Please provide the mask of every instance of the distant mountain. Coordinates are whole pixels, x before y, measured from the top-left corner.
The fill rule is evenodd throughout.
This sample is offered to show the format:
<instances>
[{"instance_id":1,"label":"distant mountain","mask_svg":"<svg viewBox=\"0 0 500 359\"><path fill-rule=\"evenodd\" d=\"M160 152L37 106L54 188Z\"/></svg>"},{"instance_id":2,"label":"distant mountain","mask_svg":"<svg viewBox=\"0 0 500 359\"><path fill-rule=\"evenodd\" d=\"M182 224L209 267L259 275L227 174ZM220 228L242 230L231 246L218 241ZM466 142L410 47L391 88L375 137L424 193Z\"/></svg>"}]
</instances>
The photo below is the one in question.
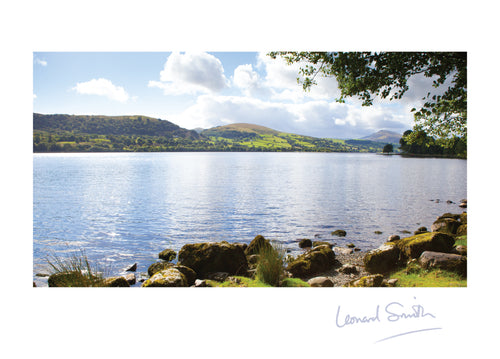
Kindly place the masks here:
<instances>
[{"instance_id":1,"label":"distant mountain","mask_svg":"<svg viewBox=\"0 0 500 359\"><path fill-rule=\"evenodd\" d=\"M390 143L399 144L399 141L402 136L402 135L392 131L382 130L368 136L361 138L363 140L368 140L377 142Z\"/></svg>"},{"instance_id":2,"label":"distant mountain","mask_svg":"<svg viewBox=\"0 0 500 359\"><path fill-rule=\"evenodd\" d=\"M33 130L52 132L70 132L74 134L118 135L135 136L159 136L168 138L179 137L177 138L199 139L200 135L195 131L184 129L168 121L153 118L145 116L126 116L76 115L56 114L48 115L33 113Z\"/></svg>"}]
</instances>

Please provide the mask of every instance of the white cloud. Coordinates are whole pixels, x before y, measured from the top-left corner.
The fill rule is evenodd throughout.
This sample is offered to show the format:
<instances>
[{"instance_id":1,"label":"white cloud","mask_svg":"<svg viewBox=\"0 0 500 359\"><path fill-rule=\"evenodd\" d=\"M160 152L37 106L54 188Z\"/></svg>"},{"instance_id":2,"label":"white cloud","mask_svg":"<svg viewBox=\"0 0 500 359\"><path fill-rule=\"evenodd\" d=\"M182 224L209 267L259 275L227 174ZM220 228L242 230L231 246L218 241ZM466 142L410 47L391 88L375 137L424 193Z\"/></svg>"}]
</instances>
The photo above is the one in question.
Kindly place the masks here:
<instances>
[{"instance_id":1,"label":"white cloud","mask_svg":"<svg viewBox=\"0 0 500 359\"><path fill-rule=\"evenodd\" d=\"M162 71L160 73L160 81L151 80L148 84L149 87L155 87L163 89L164 93L172 95L181 94L189 94L217 92L229 86L228 81L224 74L224 70L221 61L214 56L206 53L172 53L167 60Z\"/></svg>"},{"instance_id":2,"label":"white cloud","mask_svg":"<svg viewBox=\"0 0 500 359\"><path fill-rule=\"evenodd\" d=\"M358 138L369 134L383 128L401 132L408 128L389 106L377 106L360 108L351 105L321 100L298 103L284 103L265 101L250 97L202 95L198 97L196 104L190 107L182 113L167 119L185 128L194 128L198 127L207 128L234 123L251 123L268 127L281 131L317 137L348 138Z\"/></svg>"},{"instance_id":3,"label":"white cloud","mask_svg":"<svg viewBox=\"0 0 500 359\"><path fill-rule=\"evenodd\" d=\"M259 74L254 70L251 64L245 64L237 67L234 71L233 80L233 84L237 87L241 89L246 96L250 96L262 98L267 98L273 94L265 85Z\"/></svg>"},{"instance_id":4,"label":"white cloud","mask_svg":"<svg viewBox=\"0 0 500 359\"><path fill-rule=\"evenodd\" d=\"M42 60L38 58L35 58L34 62L37 64L41 65L42 66L46 66L48 65L47 61Z\"/></svg>"},{"instance_id":5,"label":"white cloud","mask_svg":"<svg viewBox=\"0 0 500 359\"><path fill-rule=\"evenodd\" d=\"M35 94L33 94L33 99L36 99L37 97L37 95Z\"/></svg>"},{"instance_id":6,"label":"white cloud","mask_svg":"<svg viewBox=\"0 0 500 359\"><path fill-rule=\"evenodd\" d=\"M128 94L123 87L117 86L113 84L110 80L102 78L97 79L93 79L89 81L85 82L79 83L71 89L80 94L93 95L104 96L112 100L120 102L127 102L129 98Z\"/></svg>"}]
</instances>

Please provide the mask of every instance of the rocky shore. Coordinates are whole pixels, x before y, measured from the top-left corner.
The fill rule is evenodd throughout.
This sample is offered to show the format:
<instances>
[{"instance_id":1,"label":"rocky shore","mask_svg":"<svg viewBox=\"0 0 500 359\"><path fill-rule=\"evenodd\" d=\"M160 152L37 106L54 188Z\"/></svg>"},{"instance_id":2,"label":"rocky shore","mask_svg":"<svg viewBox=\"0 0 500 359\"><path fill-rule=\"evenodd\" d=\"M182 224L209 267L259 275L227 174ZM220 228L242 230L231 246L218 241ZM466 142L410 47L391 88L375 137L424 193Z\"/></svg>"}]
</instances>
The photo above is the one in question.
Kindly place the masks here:
<instances>
[{"instance_id":1,"label":"rocky shore","mask_svg":"<svg viewBox=\"0 0 500 359\"><path fill-rule=\"evenodd\" d=\"M299 240L297 244L303 251L295 257L285 256L284 251L262 236L258 235L249 243L207 242L184 245L178 253L168 248L159 253L158 261L149 266L146 277L136 276L137 264L131 265L127 270L127 275L106 278L103 286L114 287L140 286L145 287L205 287L224 282L240 283L242 277L252 279L256 277L257 267L263 263L263 250L274 251L279 258L281 269L280 279L276 286L282 286L287 278L296 278L312 287L391 286L397 285L397 280L391 279L389 274L399 268L415 266L427 269L437 268L454 272L466 278L467 274L467 246L456 245L456 238L467 234L467 212L459 214L446 213L436 219L429 230L424 227L417 228L409 237L401 238L397 235L391 235L386 242L378 248L367 252L357 251L353 246L337 247L332 243L307 239ZM65 286L65 273L52 274L48 279L49 286ZM466 208L466 200L463 200L459 207ZM338 231L336 235L341 236L345 235L345 231Z\"/></svg>"}]
</instances>

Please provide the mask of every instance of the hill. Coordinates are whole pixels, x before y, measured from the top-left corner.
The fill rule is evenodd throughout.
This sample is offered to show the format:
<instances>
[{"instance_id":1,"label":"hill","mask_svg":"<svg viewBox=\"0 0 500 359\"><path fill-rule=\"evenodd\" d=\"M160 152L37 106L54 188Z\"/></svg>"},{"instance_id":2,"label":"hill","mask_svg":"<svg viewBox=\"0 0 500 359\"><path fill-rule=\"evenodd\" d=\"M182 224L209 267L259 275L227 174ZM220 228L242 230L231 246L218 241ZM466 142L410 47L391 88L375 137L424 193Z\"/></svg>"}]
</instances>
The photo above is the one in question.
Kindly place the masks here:
<instances>
[{"instance_id":1,"label":"hill","mask_svg":"<svg viewBox=\"0 0 500 359\"><path fill-rule=\"evenodd\" d=\"M216 127L199 132L184 129L170 122L144 116L88 116L53 114L55 115L45 115L33 113L33 152L156 152L179 151L296 151L319 152L381 152L384 144L368 140L345 140L313 137L281 132L259 125L240 123Z\"/></svg>"},{"instance_id":2,"label":"hill","mask_svg":"<svg viewBox=\"0 0 500 359\"><path fill-rule=\"evenodd\" d=\"M238 123L229 125L220 126L205 130L201 134L214 142L223 143L236 148L247 148L252 151L293 151L336 152L381 152L383 145L379 143L367 140L363 141L359 140L345 140L326 138L319 138L282 132L258 125L243 123Z\"/></svg>"},{"instance_id":3,"label":"hill","mask_svg":"<svg viewBox=\"0 0 500 359\"><path fill-rule=\"evenodd\" d=\"M361 138L363 140L368 140L378 142L397 144L399 145L399 140L401 139L402 135L392 131L382 130L365 137Z\"/></svg>"}]
</instances>

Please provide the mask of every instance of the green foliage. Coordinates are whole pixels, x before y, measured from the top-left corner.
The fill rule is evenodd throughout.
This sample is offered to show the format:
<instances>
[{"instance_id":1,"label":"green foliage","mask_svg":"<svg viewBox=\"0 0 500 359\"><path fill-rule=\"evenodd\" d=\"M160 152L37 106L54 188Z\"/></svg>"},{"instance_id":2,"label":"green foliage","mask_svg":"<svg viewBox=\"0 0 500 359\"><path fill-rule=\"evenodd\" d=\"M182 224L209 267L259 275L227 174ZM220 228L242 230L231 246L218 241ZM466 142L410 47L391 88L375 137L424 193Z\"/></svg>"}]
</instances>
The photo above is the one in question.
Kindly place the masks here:
<instances>
[{"instance_id":1,"label":"green foliage","mask_svg":"<svg viewBox=\"0 0 500 359\"><path fill-rule=\"evenodd\" d=\"M346 97L356 96L363 101L364 106L371 106L375 97L387 98L391 100L401 99L409 88L408 80L412 75L421 74L433 79L433 88L444 84L447 79L451 79L451 86L441 95L433 95L430 90L422 100L426 103L419 109L414 109L416 124L431 135L444 138L456 136L467 139L467 53L463 52L272 52L267 54L273 58L281 55L289 64L296 63L306 63L298 73L303 77L297 79L306 91L316 84L315 78L318 75L336 78L341 94L337 101L344 102Z\"/></svg>"},{"instance_id":2,"label":"green foliage","mask_svg":"<svg viewBox=\"0 0 500 359\"><path fill-rule=\"evenodd\" d=\"M393 145L391 144L386 144L384 147L382 152L385 153L392 153L394 149L393 150Z\"/></svg>"},{"instance_id":3,"label":"green foliage","mask_svg":"<svg viewBox=\"0 0 500 359\"><path fill-rule=\"evenodd\" d=\"M400 141L400 147L404 154L415 155L446 157L467 158L467 144L465 139L457 137L435 139L434 137L430 136L424 131L420 129L415 131L409 130L404 133Z\"/></svg>"}]
</instances>

